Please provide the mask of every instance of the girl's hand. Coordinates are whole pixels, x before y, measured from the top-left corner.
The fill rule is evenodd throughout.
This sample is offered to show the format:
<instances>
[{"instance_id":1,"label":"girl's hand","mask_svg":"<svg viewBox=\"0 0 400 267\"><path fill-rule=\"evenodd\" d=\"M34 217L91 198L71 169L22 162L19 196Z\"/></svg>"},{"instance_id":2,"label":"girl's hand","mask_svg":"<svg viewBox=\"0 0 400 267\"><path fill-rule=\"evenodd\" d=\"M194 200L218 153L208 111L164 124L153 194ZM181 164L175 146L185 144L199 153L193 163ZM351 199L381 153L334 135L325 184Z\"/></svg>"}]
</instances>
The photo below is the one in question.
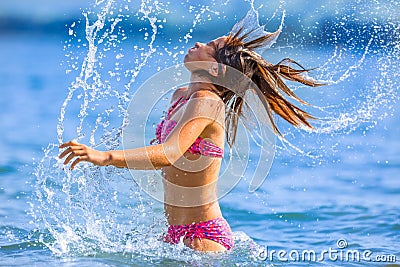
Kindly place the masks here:
<instances>
[{"instance_id":1,"label":"girl's hand","mask_svg":"<svg viewBox=\"0 0 400 267\"><path fill-rule=\"evenodd\" d=\"M59 146L59 149L68 148L62 152L59 156L60 159L66 157L64 163L67 164L73 160L73 161L70 167L72 170L79 162L84 161L90 162L95 165L102 166L106 165L110 159L110 157L107 152L103 152L92 149L86 146L75 141L69 141Z\"/></svg>"}]
</instances>

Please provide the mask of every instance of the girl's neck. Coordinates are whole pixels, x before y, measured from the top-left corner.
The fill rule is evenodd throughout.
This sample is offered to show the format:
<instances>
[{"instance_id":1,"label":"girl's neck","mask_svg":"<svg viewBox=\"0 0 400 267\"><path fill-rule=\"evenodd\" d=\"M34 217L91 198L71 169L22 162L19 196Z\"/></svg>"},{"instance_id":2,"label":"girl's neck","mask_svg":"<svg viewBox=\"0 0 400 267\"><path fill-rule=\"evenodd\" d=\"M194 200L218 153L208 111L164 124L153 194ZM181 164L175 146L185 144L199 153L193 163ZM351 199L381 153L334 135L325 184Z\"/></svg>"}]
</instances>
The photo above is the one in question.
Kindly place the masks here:
<instances>
[{"instance_id":1,"label":"girl's neck","mask_svg":"<svg viewBox=\"0 0 400 267\"><path fill-rule=\"evenodd\" d=\"M199 78L198 76L192 74L191 79L191 81L188 87L187 93L187 97L189 97L194 93L201 90L207 90L216 93L218 96L218 91L216 87L211 81L204 77Z\"/></svg>"}]
</instances>

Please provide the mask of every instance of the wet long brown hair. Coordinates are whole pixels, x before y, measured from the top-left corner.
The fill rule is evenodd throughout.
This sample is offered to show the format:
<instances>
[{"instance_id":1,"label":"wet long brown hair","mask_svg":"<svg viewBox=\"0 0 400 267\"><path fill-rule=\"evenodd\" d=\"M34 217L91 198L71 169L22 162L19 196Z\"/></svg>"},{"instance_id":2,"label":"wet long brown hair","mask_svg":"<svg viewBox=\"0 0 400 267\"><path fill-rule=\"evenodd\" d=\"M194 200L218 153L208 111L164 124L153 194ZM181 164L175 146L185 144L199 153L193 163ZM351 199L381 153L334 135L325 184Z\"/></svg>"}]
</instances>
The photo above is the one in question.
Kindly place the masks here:
<instances>
[{"instance_id":1,"label":"wet long brown hair","mask_svg":"<svg viewBox=\"0 0 400 267\"><path fill-rule=\"evenodd\" d=\"M274 65L268 62L253 50L263 45L262 44L269 36L268 34L246 42L244 40L251 32L242 35L242 28L234 34L230 34L227 38L225 44L222 48L216 49L215 57L218 62L236 69L251 79L261 92L262 101L267 105L266 110L275 133L282 136L273 118L272 111L296 127L305 126L309 128L313 128L309 121L315 118L305 111L291 103L283 97L283 93L303 104L309 105L297 96L285 83L283 79L297 82L314 87L323 85L304 75L311 70L304 68L296 62L287 58ZM243 97L230 90L217 86L220 92L220 95L227 108L226 121L226 132L228 144L232 146L235 140L238 118L241 115L243 103ZM290 67L295 64L298 68Z\"/></svg>"}]
</instances>

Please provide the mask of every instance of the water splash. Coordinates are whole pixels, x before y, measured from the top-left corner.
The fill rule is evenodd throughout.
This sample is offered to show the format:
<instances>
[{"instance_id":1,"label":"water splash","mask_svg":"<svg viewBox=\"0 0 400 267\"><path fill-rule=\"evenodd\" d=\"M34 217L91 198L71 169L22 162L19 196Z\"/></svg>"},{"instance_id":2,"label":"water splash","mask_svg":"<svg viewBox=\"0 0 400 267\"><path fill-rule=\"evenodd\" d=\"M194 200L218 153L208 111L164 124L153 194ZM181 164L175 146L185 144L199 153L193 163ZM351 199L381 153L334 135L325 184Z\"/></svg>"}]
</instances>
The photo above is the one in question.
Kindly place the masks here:
<instances>
[{"instance_id":1,"label":"water splash","mask_svg":"<svg viewBox=\"0 0 400 267\"><path fill-rule=\"evenodd\" d=\"M229 12L219 9L219 2L213 1L207 5L187 2L176 6L167 1L134 1L96 0L91 9L83 11L83 19L70 24L68 33L71 38L65 45L67 77L74 77L61 109L57 129L57 143L75 138L100 149L117 149L120 145L120 136L125 125L124 118L128 104L140 82L146 78L145 72L150 73L180 61L190 40L213 20L220 22L233 17ZM369 10L371 5L362 1L349 2L345 7L337 3L330 7L316 6L317 16L326 17L333 10L339 14L324 25L317 19L311 24L300 22L302 33L291 32L291 36L285 35L292 21L290 5L278 1L276 9L267 8L275 14L284 14L284 9L288 15L277 45L264 53L267 58L281 58L299 53L300 61L312 66L314 58L320 67L311 74L319 80L327 81L330 85L317 91L298 87L297 91L315 104L312 108L320 119L313 132L296 131L288 127L280 151L286 152L291 151L315 159L321 159L338 144L321 141L310 142L310 135L334 136L351 134L364 124L366 129L376 126L381 118L392 115L392 106L398 99L399 75L399 22L392 16L383 21L377 19L378 7L393 10L400 9L396 1L371 1L376 9ZM41 230L40 239L54 254L63 256L116 254L128 262L158 263L170 260L182 261L200 265L201 261L211 264L212 259L193 253L182 246L171 247L158 241L165 223L160 205L147 198L140 190L128 172L110 167L100 168L81 163L75 172L64 169L58 157L58 144L49 144L41 161L36 164L34 185L36 198L32 200L31 211L33 222ZM247 236L236 233L238 248L234 250L231 256L216 256L218 260L229 263L236 262L240 264L253 261L252 255L244 252L253 249L256 245ZM349 23L361 20L359 14L372 17L374 21L356 25ZM359 90L350 93L346 88L349 83L360 83ZM184 28L177 19L184 14L189 22ZM308 42L319 45L309 51ZM265 8L259 6L255 9L261 14ZM167 34L173 27L176 35ZM257 1L250 1L251 5L257 7ZM320 27L319 36L314 31ZM303 143L309 144L305 149ZM227 6L228 1L221 6Z\"/></svg>"},{"instance_id":2,"label":"water splash","mask_svg":"<svg viewBox=\"0 0 400 267\"><path fill-rule=\"evenodd\" d=\"M241 35L247 35L243 40L243 42L248 42L264 36L268 36L265 41L261 44L263 45L253 50L260 54L264 52L265 50L270 48L274 44L275 44L282 30L284 24L285 14L284 9L282 12L281 22L278 29L274 32L265 31L265 25L260 25L258 13L255 9L254 5L254 1L250 1L251 7L243 19L238 22L232 27L231 34L234 35L240 31L241 31Z\"/></svg>"},{"instance_id":3,"label":"water splash","mask_svg":"<svg viewBox=\"0 0 400 267\"><path fill-rule=\"evenodd\" d=\"M37 164L34 175L37 179L35 186L37 200L33 201L31 213L36 223L49 232L52 238L42 239L45 245L56 255L90 255L107 252L118 252L131 240L140 240L149 235L156 237L155 231L159 234L164 221L156 216L151 215L154 203L144 197L127 172L113 168L99 168L83 164L74 173L64 168L56 156L59 152L56 144L50 144L44 151L44 158ZM151 37L147 43L148 31L144 33L144 44L140 47L135 45L133 60L136 64L134 69L123 69L124 54L129 52L120 47L121 42L128 39L126 31L122 24L134 25L129 21L130 15L123 14L132 12L127 4L110 0L94 2L93 10L86 10L82 13L85 19L84 28L85 43L77 32L80 22L71 24L69 34L76 39L68 41L65 49L70 60L67 73L72 74L78 70L76 78L71 84L66 98L61 108L57 130L59 143L65 142L65 128L74 128L69 122L78 120L73 137L92 146L107 149L116 149L119 145L119 139L123 126L123 118L131 93L131 87L140 72L155 51L154 44L157 33L157 13L161 12L158 4L143 1L137 12L137 18L149 22L151 29ZM74 45L79 49L84 48L86 53L79 64L80 57L73 49ZM127 81L123 87L119 83L124 77ZM135 242L139 252L143 244L139 245Z\"/></svg>"},{"instance_id":4,"label":"water splash","mask_svg":"<svg viewBox=\"0 0 400 267\"><path fill-rule=\"evenodd\" d=\"M57 157L59 152L57 144L49 144L44 151L44 156L36 165L34 175L36 179L34 186L36 198L31 200L31 211L32 221L39 229L38 239L57 256L90 256L110 253L136 261L155 262L172 259L180 261L199 262L205 258L201 255L195 256L183 246L171 247L160 240L166 224L162 211L162 206L146 196L136 184L128 172L111 167L100 168L86 164L81 164L73 171L65 168ZM120 136L125 124L124 118L128 104L138 85L136 83L155 56L163 55L162 49L156 43L157 37L167 20L164 16L170 13L168 3L149 1L142 1L135 12L128 1L108 1L95 1L92 9L83 11L84 20L71 23L68 33L72 39L66 42L67 74L76 76L68 89L68 93L61 108L57 129L58 143L74 138L99 149L117 149L120 145ZM187 43L191 37L190 34L208 13L219 15L212 11L216 3L209 5L190 6L195 18L183 38L179 37L172 43ZM171 48L179 52L167 54L173 61L178 61L177 54L182 55L185 46ZM244 244L251 244L240 237ZM142 27L138 29L135 23L139 23ZM84 37L79 31L84 31Z\"/></svg>"},{"instance_id":5,"label":"water splash","mask_svg":"<svg viewBox=\"0 0 400 267\"><path fill-rule=\"evenodd\" d=\"M330 17L329 12L336 11L337 15L323 24L319 21L305 23L301 30L310 35L295 36L295 40L302 44L308 43L314 45L309 54L308 49L309 45L302 45L299 53L295 52L301 62L306 62L307 66L313 67L313 59L317 68L310 73L318 81L325 82L328 86L313 90L299 85L296 90L314 105L308 110L318 118L313 124L315 128L311 131L307 129L295 130L283 123L285 130L285 139L281 139L281 148L277 154L292 153L305 156L303 160L319 164L340 147L336 136L346 136L354 134L361 130L365 132L376 126L384 117L393 115L391 111L398 100L398 92L399 82L398 75L399 67L396 63L399 59L398 43L399 37L399 21L392 16L388 16L387 20L378 19L378 15L382 10L399 9L399 5L394 1L373 1L369 3L355 1L344 4L336 3L329 6L311 7L309 12L317 12L316 17ZM325 136L321 141L310 142L310 134L318 140L318 136ZM290 47L285 47L282 52L288 51L292 52ZM364 19L370 17L370 21Z\"/></svg>"}]
</instances>

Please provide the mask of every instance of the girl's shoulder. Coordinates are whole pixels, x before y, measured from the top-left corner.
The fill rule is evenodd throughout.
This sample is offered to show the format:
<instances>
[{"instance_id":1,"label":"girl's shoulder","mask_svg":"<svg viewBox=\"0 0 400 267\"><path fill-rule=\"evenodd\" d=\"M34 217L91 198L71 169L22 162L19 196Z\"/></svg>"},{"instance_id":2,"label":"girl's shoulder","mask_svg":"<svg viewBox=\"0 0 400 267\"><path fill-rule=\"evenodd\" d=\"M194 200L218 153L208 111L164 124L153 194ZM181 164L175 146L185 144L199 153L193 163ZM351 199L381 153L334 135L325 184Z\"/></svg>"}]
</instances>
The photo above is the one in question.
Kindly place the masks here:
<instances>
[{"instance_id":1,"label":"girl's shoulder","mask_svg":"<svg viewBox=\"0 0 400 267\"><path fill-rule=\"evenodd\" d=\"M173 103L183 96L186 95L187 89L189 88L185 87L181 87L181 88L176 89L172 96L171 102Z\"/></svg>"},{"instance_id":2,"label":"girl's shoulder","mask_svg":"<svg viewBox=\"0 0 400 267\"><path fill-rule=\"evenodd\" d=\"M206 89L202 90L199 90L193 93L190 97L191 99L198 98L203 98L212 100L217 101L223 103L223 102L219 95L218 95L214 92L210 90Z\"/></svg>"},{"instance_id":3,"label":"girl's shoulder","mask_svg":"<svg viewBox=\"0 0 400 267\"><path fill-rule=\"evenodd\" d=\"M186 87L181 87L176 90L173 94L171 99L171 103L175 103L176 102L180 99L185 99L185 101L189 100L190 99L200 98L204 98L218 101L219 102L223 103L222 99L216 93L212 91L207 89L201 90L199 90L195 92L189 96L187 92L188 88Z\"/></svg>"}]
</instances>

